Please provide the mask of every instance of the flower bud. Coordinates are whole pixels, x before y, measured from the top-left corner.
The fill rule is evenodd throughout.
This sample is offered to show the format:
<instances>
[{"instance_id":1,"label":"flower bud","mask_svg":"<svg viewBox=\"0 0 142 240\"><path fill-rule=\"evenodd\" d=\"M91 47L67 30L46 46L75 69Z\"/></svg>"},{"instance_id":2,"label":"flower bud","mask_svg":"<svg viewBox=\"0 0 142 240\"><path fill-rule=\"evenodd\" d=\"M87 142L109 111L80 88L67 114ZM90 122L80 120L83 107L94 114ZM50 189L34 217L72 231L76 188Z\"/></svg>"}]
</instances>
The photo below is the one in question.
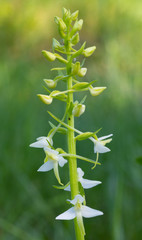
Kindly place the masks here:
<instances>
[{"instance_id":1,"label":"flower bud","mask_svg":"<svg viewBox=\"0 0 142 240\"><path fill-rule=\"evenodd\" d=\"M47 104L51 104L53 99L51 96L41 94L37 94L37 95L43 103Z\"/></svg>"},{"instance_id":2,"label":"flower bud","mask_svg":"<svg viewBox=\"0 0 142 240\"><path fill-rule=\"evenodd\" d=\"M50 61L54 61L56 58L56 56L52 53L48 51L44 50L42 50L42 53L46 59Z\"/></svg>"},{"instance_id":3,"label":"flower bud","mask_svg":"<svg viewBox=\"0 0 142 240\"><path fill-rule=\"evenodd\" d=\"M75 32L76 34L76 32L81 30L83 25L83 21L81 18L78 22L77 20L73 26L72 30L72 34L73 36Z\"/></svg>"},{"instance_id":4,"label":"flower bud","mask_svg":"<svg viewBox=\"0 0 142 240\"><path fill-rule=\"evenodd\" d=\"M80 69L80 62L76 62L72 67L72 74L74 75L78 74L78 73Z\"/></svg>"},{"instance_id":5,"label":"flower bud","mask_svg":"<svg viewBox=\"0 0 142 240\"><path fill-rule=\"evenodd\" d=\"M84 113L85 109L86 106L83 104L78 104L74 106L72 113L75 117L78 117Z\"/></svg>"},{"instance_id":6,"label":"flower bud","mask_svg":"<svg viewBox=\"0 0 142 240\"><path fill-rule=\"evenodd\" d=\"M57 84L56 81L49 79L44 79L44 81L47 85L49 88L55 88Z\"/></svg>"},{"instance_id":7,"label":"flower bud","mask_svg":"<svg viewBox=\"0 0 142 240\"><path fill-rule=\"evenodd\" d=\"M81 77L85 76L86 72L87 72L87 68L81 68L78 72L78 76Z\"/></svg>"},{"instance_id":8,"label":"flower bud","mask_svg":"<svg viewBox=\"0 0 142 240\"><path fill-rule=\"evenodd\" d=\"M68 15L68 10L65 8L62 9L63 15L64 20Z\"/></svg>"},{"instance_id":9,"label":"flower bud","mask_svg":"<svg viewBox=\"0 0 142 240\"><path fill-rule=\"evenodd\" d=\"M93 96L97 96L103 92L106 88L107 87L94 87L94 89L91 85L89 88L89 90L91 95Z\"/></svg>"},{"instance_id":10,"label":"flower bud","mask_svg":"<svg viewBox=\"0 0 142 240\"><path fill-rule=\"evenodd\" d=\"M73 13L71 15L72 20L75 21L78 17L79 10L78 12L78 10Z\"/></svg>"},{"instance_id":11,"label":"flower bud","mask_svg":"<svg viewBox=\"0 0 142 240\"><path fill-rule=\"evenodd\" d=\"M72 37L71 42L74 46L75 45L79 42L79 33L77 33Z\"/></svg>"},{"instance_id":12,"label":"flower bud","mask_svg":"<svg viewBox=\"0 0 142 240\"><path fill-rule=\"evenodd\" d=\"M61 31L65 31L66 29L66 25L62 18L56 17L55 18L55 22L59 25L59 28Z\"/></svg>"},{"instance_id":13,"label":"flower bud","mask_svg":"<svg viewBox=\"0 0 142 240\"><path fill-rule=\"evenodd\" d=\"M87 48L83 51L83 55L86 57L88 57L92 55L96 48L96 46L94 46L92 47Z\"/></svg>"},{"instance_id":14,"label":"flower bud","mask_svg":"<svg viewBox=\"0 0 142 240\"><path fill-rule=\"evenodd\" d=\"M57 41L54 37L53 40L53 45L52 43L53 50L58 50L56 51L60 50L63 51L64 50L64 46L63 46L58 42L60 41Z\"/></svg>"}]
</instances>

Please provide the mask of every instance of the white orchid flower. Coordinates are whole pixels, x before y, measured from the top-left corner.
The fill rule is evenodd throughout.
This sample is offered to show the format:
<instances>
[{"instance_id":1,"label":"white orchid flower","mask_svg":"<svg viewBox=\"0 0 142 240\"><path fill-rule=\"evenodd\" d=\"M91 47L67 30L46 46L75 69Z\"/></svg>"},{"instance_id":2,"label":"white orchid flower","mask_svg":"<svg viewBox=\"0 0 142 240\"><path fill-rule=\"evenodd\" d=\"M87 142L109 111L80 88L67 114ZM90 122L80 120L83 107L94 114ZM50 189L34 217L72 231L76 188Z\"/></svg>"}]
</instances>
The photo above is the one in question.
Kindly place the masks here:
<instances>
[{"instance_id":1,"label":"white orchid flower","mask_svg":"<svg viewBox=\"0 0 142 240\"><path fill-rule=\"evenodd\" d=\"M84 174L84 173L81 168L77 168L78 179L78 183L79 181L84 189L89 189L93 187L99 185L97 184L101 184L101 182L99 181L90 180L86 179L83 178ZM70 186L70 185L68 186L63 190L70 191Z\"/></svg>"},{"instance_id":2,"label":"white orchid flower","mask_svg":"<svg viewBox=\"0 0 142 240\"><path fill-rule=\"evenodd\" d=\"M37 170L40 172L44 172L49 171L53 169L54 171L54 173L59 183L62 185L60 178L58 168L58 164L61 167L63 167L67 161L67 160L63 158L62 154L59 154L59 152L46 147L45 149L44 147L44 149L46 156L44 160L44 164Z\"/></svg>"},{"instance_id":3,"label":"white orchid flower","mask_svg":"<svg viewBox=\"0 0 142 240\"><path fill-rule=\"evenodd\" d=\"M75 218L76 216L78 224L80 228L80 229L85 236L85 229L84 231L83 221L82 217L88 218L95 217L101 215L103 215L103 212L93 209L81 204L84 202L84 198L79 194L78 195L77 194L73 200L68 200L70 203L74 205L74 206L69 209L63 213L56 217L56 220L70 220Z\"/></svg>"},{"instance_id":4,"label":"white orchid flower","mask_svg":"<svg viewBox=\"0 0 142 240\"><path fill-rule=\"evenodd\" d=\"M106 144L111 142L112 140L113 139L109 137L113 136L113 134L109 134L111 135L104 136L96 139L92 137L90 138L94 144L94 152L97 153L95 152L102 153L103 153L111 151L108 147L105 146ZM110 139L107 139L108 138Z\"/></svg>"},{"instance_id":5,"label":"white orchid flower","mask_svg":"<svg viewBox=\"0 0 142 240\"><path fill-rule=\"evenodd\" d=\"M50 147L50 144L52 146L53 145L53 141L52 138L43 136L41 137L39 137L36 139L37 141L31 144L30 143L30 147L39 148L43 148Z\"/></svg>"}]
</instances>

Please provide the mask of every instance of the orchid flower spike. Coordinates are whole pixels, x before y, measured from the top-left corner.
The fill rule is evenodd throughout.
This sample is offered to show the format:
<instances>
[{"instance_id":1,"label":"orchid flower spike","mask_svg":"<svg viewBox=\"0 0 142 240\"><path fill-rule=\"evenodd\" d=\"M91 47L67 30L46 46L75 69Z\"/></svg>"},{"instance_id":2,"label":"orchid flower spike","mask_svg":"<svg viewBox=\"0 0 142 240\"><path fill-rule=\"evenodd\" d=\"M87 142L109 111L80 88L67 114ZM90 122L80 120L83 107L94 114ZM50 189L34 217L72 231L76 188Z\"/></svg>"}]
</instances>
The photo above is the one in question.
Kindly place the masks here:
<instances>
[{"instance_id":1,"label":"orchid flower spike","mask_svg":"<svg viewBox=\"0 0 142 240\"><path fill-rule=\"evenodd\" d=\"M52 146L53 145L53 141L52 138L43 136L41 137L39 137L36 139L37 141L31 144L30 143L30 147L39 148L43 148L50 147L50 144Z\"/></svg>"},{"instance_id":2,"label":"orchid flower spike","mask_svg":"<svg viewBox=\"0 0 142 240\"><path fill-rule=\"evenodd\" d=\"M99 184L101 184L101 182L99 181L90 180L86 179L83 178L84 174L84 173L81 168L77 168L78 178L78 183L79 181L84 189L89 189L98 185ZM68 186L63 190L70 191L70 186L70 185Z\"/></svg>"},{"instance_id":3,"label":"orchid flower spike","mask_svg":"<svg viewBox=\"0 0 142 240\"><path fill-rule=\"evenodd\" d=\"M59 152L51 149L47 147L45 148L44 149L46 156L44 160L44 164L37 170L40 172L44 172L49 171L53 169L54 171L54 173L59 183L60 184L62 185L60 178L58 168L58 164L61 168L62 167L67 163L67 160L62 157L62 154L59 154Z\"/></svg>"},{"instance_id":4,"label":"orchid flower spike","mask_svg":"<svg viewBox=\"0 0 142 240\"><path fill-rule=\"evenodd\" d=\"M108 147L105 146L106 144L111 142L112 140L113 139L109 137L113 136L113 134L109 134L111 135L104 136L96 139L92 137L90 138L94 144L94 152L97 153L95 152L102 153L103 153L111 151ZM107 139L108 138L110 139Z\"/></svg>"},{"instance_id":5,"label":"orchid flower spike","mask_svg":"<svg viewBox=\"0 0 142 240\"><path fill-rule=\"evenodd\" d=\"M81 204L84 202L84 198L79 194L78 195L77 194L73 200L68 200L70 203L74 205L74 206L69 209L63 213L56 217L56 220L70 220L75 218L76 216L78 224L80 228L80 229L85 236L84 224L83 226L83 221L82 217L88 218L95 217L101 215L103 215L103 212L93 209Z\"/></svg>"}]
</instances>

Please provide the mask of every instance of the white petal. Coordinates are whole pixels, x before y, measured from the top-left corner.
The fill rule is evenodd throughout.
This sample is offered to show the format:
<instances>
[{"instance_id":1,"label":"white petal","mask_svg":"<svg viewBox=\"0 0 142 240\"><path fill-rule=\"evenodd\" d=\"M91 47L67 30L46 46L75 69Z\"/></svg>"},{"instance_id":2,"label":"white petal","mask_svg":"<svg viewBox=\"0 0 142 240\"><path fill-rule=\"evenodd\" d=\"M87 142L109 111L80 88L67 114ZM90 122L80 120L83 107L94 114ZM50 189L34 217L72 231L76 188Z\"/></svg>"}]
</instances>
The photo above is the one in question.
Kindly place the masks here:
<instances>
[{"instance_id":1,"label":"white petal","mask_svg":"<svg viewBox=\"0 0 142 240\"><path fill-rule=\"evenodd\" d=\"M42 138L47 138L45 136L41 136L41 137L36 138L37 141L44 139Z\"/></svg>"},{"instance_id":2,"label":"white petal","mask_svg":"<svg viewBox=\"0 0 142 240\"><path fill-rule=\"evenodd\" d=\"M30 143L30 147L40 148L44 148L49 146L49 144L47 140L49 139L45 137L42 137L41 139L31 144Z\"/></svg>"},{"instance_id":3,"label":"white petal","mask_svg":"<svg viewBox=\"0 0 142 240\"><path fill-rule=\"evenodd\" d=\"M75 218L76 217L76 213L74 209L74 207L71 208L63 213L56 217L56 220L70 220Z\"/></svg>"},{"instance_id":4,"label":"white petal","mask_svg":"<svg viewBox=\"0 0 142 240\"><path fill-rule=\"evenodd\" d=\"M92 188L93 187L99 184L101 184L101 182L99 181L95 181L81 178L83 179L80 180L80 184L81 183L83 188L86 189Z\"/></svg>"},{"instance_id":5,"label":"white petal","mask_svg":"<svg viewBox=\"0 0 142 240\"><path fill-rule=\"evenodd\" d=\"M51 154L49 153L56 155L60 154L59 153L59 152L48 147L45 147L44 149L46 153L47 151L47 155L48 153Z\"/></svg>"},{"instance_id":6,"label":"white petal","mask_svg":"<svg viewBox=\"0 0 142 240\"><path fill-rule=\"evenodd\" d=\"M77 194L73 200L67 200L74 205L79 201L81 203L83 203L84 199L79 193L78 196Z\"/></svg>"},{"instance_id":7,"label":"white petal","mask_svg":"<svg viewBox=\"0 0 142 240\"><path fill-rule=\"evenodd\" d=\"M111 134L98 138L98 140L102 140L113 136L113 134Z\"/></svg>"},{"instance_id":8,"label":"white petal","mask_svg":"<svg viewBox=\"0 0 142 240\"><path fill-rule=\"evenodd\" d=\"M67 160L65 159L61 156L60 155L58 159L59 163L59 166L62 167L67 163Z\"/></svg>"},{"instance_id":9,"label":"white petal","mask_svg":"<svg viewBox=\"0 0 142 240\"><path fill-rule=\"evenodd\" d=\"M97 153L95 152L102 153L103 153L111 151L111 150L102 144L100 144L102 143L97 141L94 145L94 152Z\"/></svg>"},{"instance_id":10,"label":"white petal","mask_svg":"<svg viewBox=\"0 0 142 240\"><path fill-rule=\"evenodd\" d=\"M81 168L77 168L78 178L79 179L83 177L84 175L84 173Z\"/></svg>"},{"instance_id":11,"label":"white petal","mask_svg":"<svg viewBox=\"0 0 142 240\"><path fill-rule=\"evenodd\" d=\"M42 172L51 171L49 170L53 169L54 165L53 166L53 162L49 161L45 162L38 170L38 171Z\"/></svg>"},{"instance_id":12,"label":"white petal","mask_svg":"<svg viewBox=\"0 0 142 240\"><path fill-rule=\"evenodd\" d=\"M95 217L101 215L103 215L103 212L96 210L86 206L82 206L81 210L82 214L83 217L88 218Z\"/></svg>"},{"instance_id":13,"label":"white petal","mask_svg":"<svg viewBox=\"0 0 142 240\"><path fill-rule=\"evenodd\" d=\"M70 186L69 184L64 190L67 191L71 191Z\"/></svg>"}]
</instances>

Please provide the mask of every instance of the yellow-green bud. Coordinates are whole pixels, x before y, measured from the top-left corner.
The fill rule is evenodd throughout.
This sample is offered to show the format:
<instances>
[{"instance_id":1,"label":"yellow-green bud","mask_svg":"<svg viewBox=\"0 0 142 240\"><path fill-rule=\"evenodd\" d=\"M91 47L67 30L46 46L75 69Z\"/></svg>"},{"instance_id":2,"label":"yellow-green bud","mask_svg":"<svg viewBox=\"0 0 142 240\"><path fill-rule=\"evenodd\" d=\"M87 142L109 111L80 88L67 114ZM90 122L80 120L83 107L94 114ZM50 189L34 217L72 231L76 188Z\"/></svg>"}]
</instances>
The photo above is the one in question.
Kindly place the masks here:
<instances>
[{"instance_id":1,"label":"yellow-green bud","mask_svg":"<svg viewBox=\"0 0 142 240\"><path fill-rule=\"evenodd\" d=\"M78 10L73 13L71 15L72 20L75 21L78 17L79 10Z\"/></svg>"},{"instance_id":2,"label":"yellow-green bud","mask_svg":"<svg viewBox=\"0 0 142 240\"><path fill-rule=\"evenodd\" d=\"M92 55L96 48L96 46L94 46L92 47L87 48L83 51L83 55L86 57L88 57Z\"/></svg>"},{"instance_id":3,"label":"yellow-green bud","mask_svg":"<svg viewBox=\"0 0 142 240\"><path fill-rule=\"evenodd\" d=\"M72 113L75 117L78 117L84 113L85 109L86 106L83 104L78 104L74 106Z\"/></svg>"},{"instance_id":4,"label":"yellow-green bud","mask_svg":"<svg viewBox=\"0 0 142 240\"><path fill-rule=\"evenodd\" d=\"M77 33L72 37L71 42L73 45L77 44L79 41L79 33Z\"/></svg>"},{"instance_id":5,"label":"yellow-green bud","mask_svg":"<svg viewBox=\"0 0 142 240\"><path fill-rule=\"evenodd\" d=\"M78 73L80 69L80 62L76 62L72 67L72 74L74 75L78 74Z\"/></svg>"},{"instance_id":6,"label":"yellow-green bud","mask_svg":"<svg viewBox=\"0 0 142 240\"><path fill-rule=\"evenodd\" d=\"M73 26L72 31L72 35L74 35L74 33L81 30L83 25L83 21L81 18L78 22L77 20Z\"/></svg>"},{"instance_id":7,"label":"yellow-green bud","mask_svg":"<svg viewBox=\"0 0 142 240\"><path fill-rule=\"evenodd\" d=\"M49 79L44 79L45 84L46 83L49 88L55 88L57 84L57 82L53 80Z\"/></svg>"},{"instance_id":8,"label":"yellow-green bud","mask_svg":"<svg viewBox=\"0 0 142 240\"><path fill-rule=\"evenodd\" d=\"M43 103L48 104L48 105L52 103L53 98L50 96L41 94L37 94L37 95Z\"/></svg>"},{"instance_id":9,"label":"yellow-green bud","mask_svg":"<svg viewBox=\"0 0 142 240\"><path fill-rule=\"evenodd\" d=\"M42 50L42 53L46 59L50 61L54 61L56 58L56 56L52 53L48 51L44 50Z\"/></svg>"},{"instance_id":10,"label":"yellow-green bud","mask_svg":"<svg viewBox=\"0 0 142 240\"><path fill-rule=\"evenodd\" d=\"M86 72L87 72L87 68L82 68L77 72L79 73L77 73L79 77L81 77L85 76Z\"/></svg>"},{"instance_id":11,"label":"yellow-green bud","mask_svg":"<svg viewBox=\"0 0 142 240\"><path fill-rule=\"evenodd\" d=\"M60 41L58 41L54 38L53 37L53 42L52 46L54 50L64 50L64 46L63 46L58 42Z\"/></svg>"},{"instance_id":12,"label":"yellow-green bud","mask_svg":"<svg viewBox=\"0 0 142 240\"><path fill-rule=\"evenodd\" d=\"M58 24L61 31L65 31L66 29L66 25L62 18L56 17L55 18L55 22Z\"/></svg>"},{"instance_id":13,"label":"yellow-green bud","mask_svg":"<svg viewBox=\"0 0 142 240\"><path fill-rule=\"evenodd\" d=\"M63 18L66 18L68 15L68 10L65 8L62 9L63 13Z\"/></svg>"},{"instance_id":14,"label":"yellow-green bud","mask_svg":"<svg viewBox=\"0 0 142 240\"><path fill-rule=\"evenodd\" d=\"M107 87L94 87L94 89L91 85L89 88L89 90L91 95L93 96L97 96L103 92L106 88Z\"/></svg>"}]
</instances>

